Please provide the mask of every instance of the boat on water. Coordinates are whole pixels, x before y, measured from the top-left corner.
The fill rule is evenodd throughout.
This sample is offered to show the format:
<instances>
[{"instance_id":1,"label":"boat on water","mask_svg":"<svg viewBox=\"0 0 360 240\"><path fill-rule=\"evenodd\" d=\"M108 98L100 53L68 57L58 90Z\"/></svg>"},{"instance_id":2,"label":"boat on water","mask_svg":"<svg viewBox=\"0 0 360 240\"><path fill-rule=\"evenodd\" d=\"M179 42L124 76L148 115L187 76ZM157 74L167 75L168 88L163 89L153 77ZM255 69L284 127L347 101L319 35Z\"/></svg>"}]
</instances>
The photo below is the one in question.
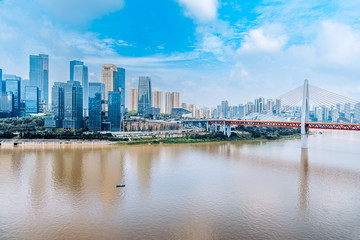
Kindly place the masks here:
<instances>
[{"instance_id":1,"label":"boat on water","mask_svg":"<svg viewBox=\"0 0 360 240\"><path fill-rule=\"evenodd\" d=\"M117 189L119 187L125 187L125 185L116 185Z\"/></svg>"}]
</instances>

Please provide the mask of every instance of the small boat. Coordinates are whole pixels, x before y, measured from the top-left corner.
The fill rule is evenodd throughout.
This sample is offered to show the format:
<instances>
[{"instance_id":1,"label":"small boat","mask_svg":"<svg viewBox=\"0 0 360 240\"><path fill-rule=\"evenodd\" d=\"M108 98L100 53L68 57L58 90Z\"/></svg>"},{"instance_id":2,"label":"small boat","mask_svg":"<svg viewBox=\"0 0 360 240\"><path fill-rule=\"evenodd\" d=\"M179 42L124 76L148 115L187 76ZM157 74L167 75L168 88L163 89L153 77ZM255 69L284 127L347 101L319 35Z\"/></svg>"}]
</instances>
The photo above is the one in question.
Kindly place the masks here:
<instances>
[{"instance_id":1,"label":"small boat","mask_svg":"<svg viewBox=\"0 0 360 240\"><path fill-rule=\"evenodd\" d=\"M117 189L119 187L125 187L125 185L116 185Z\"/></svg>"}]
</instances>

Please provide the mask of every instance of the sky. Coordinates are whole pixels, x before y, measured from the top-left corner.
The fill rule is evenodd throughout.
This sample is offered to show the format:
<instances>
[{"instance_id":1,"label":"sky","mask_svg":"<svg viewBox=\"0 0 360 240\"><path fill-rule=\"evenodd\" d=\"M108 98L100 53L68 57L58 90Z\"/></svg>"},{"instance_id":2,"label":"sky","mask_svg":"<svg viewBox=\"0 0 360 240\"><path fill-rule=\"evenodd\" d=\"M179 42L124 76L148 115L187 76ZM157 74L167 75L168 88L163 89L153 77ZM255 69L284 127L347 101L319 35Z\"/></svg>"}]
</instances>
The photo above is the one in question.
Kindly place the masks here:
<instances>
[{"instance_id":1,"label":"sky","mask_svg":"<svg viewBox=\"0 0 360 240\"><path fill-rule=\"evenodd\" d=\"M138 76L147 75L151 77L153 90L180 92L180 101L210 107L218 105L223 100L228 100L230 105L244 103L257 97L275 98L302 84L304 79L309 79L309 83L354 99L360 99L360 0L345 1L325 0L228 0L90 0L0 0L0 66L5 74L15 74L28 80L29 72L29 54L49 54L50 62L50 87L55 81L69 81L69 60L83 60L89 68L89 81L101 81L101 65L106 64L113 64L126 69L126 87L128 96L130 88L137 88Z\"/></svg>"}]
</instances>

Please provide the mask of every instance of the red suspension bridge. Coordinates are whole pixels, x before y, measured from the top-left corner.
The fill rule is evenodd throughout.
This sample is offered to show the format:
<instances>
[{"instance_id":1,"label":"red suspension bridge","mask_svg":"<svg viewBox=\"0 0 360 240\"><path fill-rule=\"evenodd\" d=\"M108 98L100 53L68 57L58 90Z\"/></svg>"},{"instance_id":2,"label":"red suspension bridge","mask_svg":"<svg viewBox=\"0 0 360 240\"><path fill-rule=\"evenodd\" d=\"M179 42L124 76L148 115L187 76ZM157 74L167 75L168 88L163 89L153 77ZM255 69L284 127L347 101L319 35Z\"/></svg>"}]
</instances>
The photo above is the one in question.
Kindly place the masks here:
<instances>
[{"instance_id":1,"label":"red suspension bridge","mask_svg":"<svg viewBox=\"0 0 360 240\"><path fill-rule=\"evenodd\" d=\"M226 124L224 125L235 126L249 126L266 127L270 127L293 128L301 128L301 122L291 122L269 121L262 121L240 120L208 120L208 123L212 125L218 125L220 126ZM307 122L309 123L305 123L305 128L308 129L316 129L337 130L341 130L360 131L360 124L328 123Z\"/></svg>"},{"instance_id":2,"label":"red suspension bridge","mask_svg":"<svg viewBox=\"0 0 360 240\"><path fill-rule=\"evenodd\" d=\"M245 116L239 120L219 119L208 119L191 121L194 123L198 122L201 125L206 125L207 131L223 131L225 135L230 136L232 126L239 126L273 127L288 128L301 128L301 142L302 148L307 148L309 129L360 131L360 102L351 99L308 84L308 80L305 80L303 85L282 95L276 99L277 106L271 106L271 102L265 111L263 98L256 99L254 106L250 101L248 106L245 105L246 111ZM310 118L310 106L312 109Z\"/></svg>"}]
</instances>

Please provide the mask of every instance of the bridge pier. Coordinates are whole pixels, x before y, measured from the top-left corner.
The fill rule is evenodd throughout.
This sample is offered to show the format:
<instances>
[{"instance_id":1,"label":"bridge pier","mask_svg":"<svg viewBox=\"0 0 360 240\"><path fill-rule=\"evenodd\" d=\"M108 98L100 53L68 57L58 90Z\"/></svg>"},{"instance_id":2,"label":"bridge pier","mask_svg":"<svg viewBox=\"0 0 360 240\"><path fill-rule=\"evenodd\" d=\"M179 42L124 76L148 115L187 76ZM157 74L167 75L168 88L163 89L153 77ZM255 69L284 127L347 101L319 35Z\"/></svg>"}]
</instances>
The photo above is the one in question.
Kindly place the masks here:
<instances>
[{"instance_id":1,"label":"bridge pier","mask_svg":"<svg viewBox=\"0 0 360 240\"><path fill-rule=\"evenodd\" d=\"M306 127L306 123L309 119L309 94L308 79L304 80L303 99L302 105L301 122L301 148L303 149L307 149L308 147L308 130Z\"/></svg>"},{"instance_id":2,"label":"bridge pier","mask_svg":"<svg viewBox=\"0 0 360 240\"><path fill-rule=\"evenodd\" d=\"M226 128L226 134L228 138L231 136L231 125L227 125Z\"/></svg>"}]
</instances>

